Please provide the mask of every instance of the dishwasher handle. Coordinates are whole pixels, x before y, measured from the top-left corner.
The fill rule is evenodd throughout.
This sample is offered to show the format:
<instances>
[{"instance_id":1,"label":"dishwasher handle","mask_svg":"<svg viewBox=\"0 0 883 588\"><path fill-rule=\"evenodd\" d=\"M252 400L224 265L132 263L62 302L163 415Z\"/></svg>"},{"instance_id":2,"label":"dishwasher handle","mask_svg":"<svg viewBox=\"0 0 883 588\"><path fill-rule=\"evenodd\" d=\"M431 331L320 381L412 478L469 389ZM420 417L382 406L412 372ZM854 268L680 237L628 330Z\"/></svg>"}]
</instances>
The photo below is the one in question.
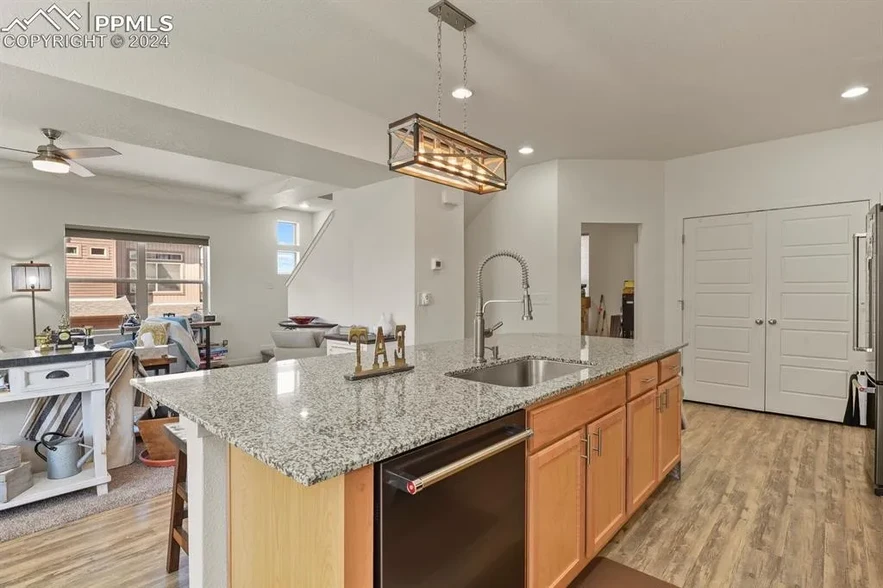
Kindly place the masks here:
<instances>
[{"instance_id":1,"label":"dishwasher handle","mask_svg":"<svg viewBox=\"0 0 883 588\"><path fill-rule=\"evenodd\" d=\"M517 433L503 440L425 474L419 477L413 477L403 472L388 471L388 483L397 488L406 492L411 495L415 495L427 488L445 479L515 446L525 441L533 435L533 431L529 429L522 429Z\"/></svg>"}]
</instances>

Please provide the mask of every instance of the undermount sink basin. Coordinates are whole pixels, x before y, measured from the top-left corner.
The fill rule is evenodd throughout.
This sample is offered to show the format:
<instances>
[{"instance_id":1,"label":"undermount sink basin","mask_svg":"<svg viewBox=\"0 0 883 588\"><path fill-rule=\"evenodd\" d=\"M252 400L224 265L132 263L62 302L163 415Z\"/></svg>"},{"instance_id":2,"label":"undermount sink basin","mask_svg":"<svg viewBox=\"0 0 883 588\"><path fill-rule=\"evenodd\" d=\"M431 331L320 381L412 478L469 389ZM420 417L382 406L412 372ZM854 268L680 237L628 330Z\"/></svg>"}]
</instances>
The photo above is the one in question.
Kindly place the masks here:
<instances>
[{"instance_id":1,"label":"undermount sink basin","mask_svg":"<svg viewBox=\"0 0 883 588\"><path fill-rule=\"evenodd\" d=\"M585 365L540 359L523 359L507 363L494 365L472 371L449 374L452 377L489 384L511 387L529 387L586 369Z\"/></svg>"}]
</instances>

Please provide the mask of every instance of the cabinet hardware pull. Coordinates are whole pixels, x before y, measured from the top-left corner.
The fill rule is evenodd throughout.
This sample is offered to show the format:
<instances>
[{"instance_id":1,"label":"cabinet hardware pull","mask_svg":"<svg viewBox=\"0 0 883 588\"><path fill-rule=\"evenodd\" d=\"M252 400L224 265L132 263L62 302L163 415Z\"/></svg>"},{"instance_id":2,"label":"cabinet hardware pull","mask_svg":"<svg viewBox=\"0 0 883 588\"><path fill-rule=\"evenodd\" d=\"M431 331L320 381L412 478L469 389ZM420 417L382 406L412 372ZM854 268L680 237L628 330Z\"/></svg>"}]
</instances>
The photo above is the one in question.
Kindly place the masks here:
<instances>
[{"instance_id":1,"label":"cabinet hardware pull","mask_svg":"<svg viewBox=\"0 0 883 588\"><path fill-rule=\"evenodd\" d=\"M678 365L670 365L672 366L668 366L668 369L672 371L678 371L680 370L680 366Z\"/></svg>"},{"instance_id":2,"label":"cabinet hardware pull","mask_svg":"<svg viewBox=\"0 0 883 588\"><path fill-rule=\"evenodd\" d=\"M599 429L593 434L597 436L598 441L597 448L593 450L600 456L602 455L602 429L599 428Z\"/></svg>"},{"instance_id":3,"label":"cabinet hardware pull","mask_svg":"<svg viewBox=\"0 0 883 588\"><path fill-rule=\"evenodd\" d=\"M656 380L656 377L650 377L646 378L641 379L641 383L648 383L652 382Z\"/></svg>"},{"instance_id":4,"label":"cabinet hardware pull","mask_svg":"<svg viewBox=\"0 0 883 588\"><path fill-rule=\"evenodd\" d=\"M656 408L657 412L662 412L662 394L660 393L661 394L657 394L655 399L656 403Z\"/></svg>"},{"instance_id":5,"label":"cabinet hardware pull","mask_svg":"<svg viewBox=\"0 0 883 588\"><path fill-rule=\"evenodd\" d=\"M53 370L46 375L46 379L61 379L66 378L70 376L69 372L62 370Z\"/></svg>"}]
</instances>

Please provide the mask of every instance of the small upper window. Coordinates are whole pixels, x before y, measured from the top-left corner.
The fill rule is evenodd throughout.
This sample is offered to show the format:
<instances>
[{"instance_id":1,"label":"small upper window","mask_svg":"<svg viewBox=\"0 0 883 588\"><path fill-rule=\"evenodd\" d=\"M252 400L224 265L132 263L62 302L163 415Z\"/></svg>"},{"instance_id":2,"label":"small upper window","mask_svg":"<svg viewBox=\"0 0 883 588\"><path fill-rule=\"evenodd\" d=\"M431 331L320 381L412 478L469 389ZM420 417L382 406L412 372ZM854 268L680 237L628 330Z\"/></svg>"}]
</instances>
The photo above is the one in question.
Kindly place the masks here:
<instances>
[{"instance_id":1,"label":"small upper window","mask_svg":"<svg viewBox=\"0 0 883 588\"><path fill-rule=\"evenodd\" d=\"M65 253L67 257L80 257L80 245L67 245L65 248Z\"/></svg>"},{"instance_id":2,"label":"small upper window","mask_svg":"<svg viewBox=\"0 0 883 588\"><path fill-rule=\"evenodd\" d=\"M90 247L90 257L108 257L108 249L105 247Z\"/></svg>"},{"instance_id":3,"label":"small upper window","mask_svg":"<svg viewBox=\"0 0 883 588\"><path fill-rule=\"evenodd\" d=\"M297 223L284 221L277 221L276 226L276 231L277 245L288 246L295 246L298 244L297 239L298 238Z\"/></svg>"}]
</instances>

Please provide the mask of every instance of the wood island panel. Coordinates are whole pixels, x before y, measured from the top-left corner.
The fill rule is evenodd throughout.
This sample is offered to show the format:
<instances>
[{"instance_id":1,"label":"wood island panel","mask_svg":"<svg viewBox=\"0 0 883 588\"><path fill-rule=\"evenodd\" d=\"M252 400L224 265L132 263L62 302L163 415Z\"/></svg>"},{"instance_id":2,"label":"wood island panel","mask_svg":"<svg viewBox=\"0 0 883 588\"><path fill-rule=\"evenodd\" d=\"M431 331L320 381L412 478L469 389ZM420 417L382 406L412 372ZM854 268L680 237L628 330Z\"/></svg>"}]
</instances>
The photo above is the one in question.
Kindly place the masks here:
<instances>
[{"instance_id":1,"label":"wood island panel","mask_svg":"<svg viewBox=\"0 0 883 588\"><path fill-rule=\"evenodd\" d=\"M289 478L238 449L231 447L229 466L229 547L230 584L233 588L261 586L312 588L369 588L372 582L373 530L373 465L308 487Z\"/></svg>"}]
</instances>

